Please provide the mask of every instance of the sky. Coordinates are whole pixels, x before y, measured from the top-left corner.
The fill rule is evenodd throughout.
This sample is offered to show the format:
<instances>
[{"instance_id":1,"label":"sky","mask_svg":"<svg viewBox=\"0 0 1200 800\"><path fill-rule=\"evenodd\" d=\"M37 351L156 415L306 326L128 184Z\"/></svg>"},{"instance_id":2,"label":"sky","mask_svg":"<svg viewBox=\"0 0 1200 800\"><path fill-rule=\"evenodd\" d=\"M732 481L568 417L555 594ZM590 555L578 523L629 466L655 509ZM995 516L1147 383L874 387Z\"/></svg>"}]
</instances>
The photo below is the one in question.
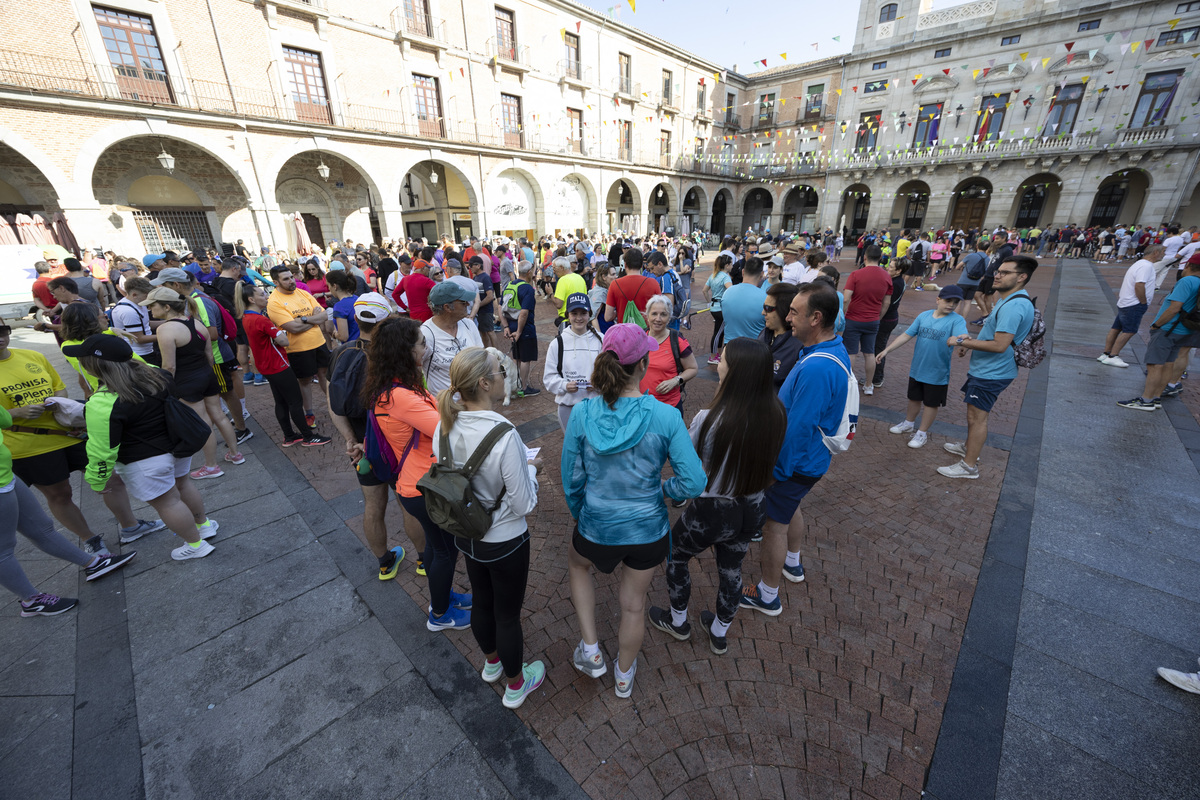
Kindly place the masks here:
<instances>
[{"instance_id":1,"label":"sky","mask_svg":"<svg viewBox=\"0 0 1200 800\"><path fill-rule=\"evenodd\" d=\"M636 13L631 11L628 0L575 0L584 5L731 69L736 65L739 73L747 74L764 68L759 60L767 58L767 67L809 61L849 52L853 44L859 9L859 0L844 0L840 2L819 2L815 0L638 0ZM955 0L943 0L934 6L953 5Z\"/></svg>"}]
</instances>

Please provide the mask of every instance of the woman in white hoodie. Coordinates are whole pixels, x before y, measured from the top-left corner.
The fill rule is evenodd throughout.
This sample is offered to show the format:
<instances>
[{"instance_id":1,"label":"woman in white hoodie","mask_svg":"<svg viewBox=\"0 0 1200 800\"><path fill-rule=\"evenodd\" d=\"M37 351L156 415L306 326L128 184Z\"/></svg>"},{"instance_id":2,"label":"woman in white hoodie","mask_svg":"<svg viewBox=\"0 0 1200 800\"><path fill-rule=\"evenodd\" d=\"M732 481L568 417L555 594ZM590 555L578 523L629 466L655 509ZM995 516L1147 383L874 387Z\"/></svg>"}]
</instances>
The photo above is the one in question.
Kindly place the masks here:
<instances>
[{"instance_id":1,"label":"woman in white hoodie","mask_svg":"<svg viewBox=\"0 0 1200 800\"><path fill-rule=\"evenodd\" d=\"M565 305L568 324L548 347L543 376L543 383L546 389L554 394L561 429L565 432L573 407L582 401L598 396L591 386L591 376L594 363L601 350L602 338L590 325L591 309L588 295L581 293L576 293L569 296Z\"/></svg>"},{"instance_id":2,"label":"woman in white hoodie","mask_svg":"<svg viewBox=\"0 0 1200 800\"><path fill-rule=\"evenodd\" d=\"M490 508L497 505L490 529L479 542L456 537L456 546L464 554L473 596L471 629L486 659L481 675L486 682L496 682L504 673L507 685L502 704L515 709L542 683L546 671L543 662L523 663L523 636L520 619L530 563L530 542L525 516L536 507L541 459L527 460L525 446L519 434L504 417L493 410L495 402L505 399L506 373L495 357L479 346L464 349L454 357L449 369L450 387L439 394L438 406L440 421L433 437L434 458L441 458L441 433L446 430L455 467L463 467L483 439L499 424L510 428L481 463L471 486L479 502Z\"/></svg>"}]
</instances>

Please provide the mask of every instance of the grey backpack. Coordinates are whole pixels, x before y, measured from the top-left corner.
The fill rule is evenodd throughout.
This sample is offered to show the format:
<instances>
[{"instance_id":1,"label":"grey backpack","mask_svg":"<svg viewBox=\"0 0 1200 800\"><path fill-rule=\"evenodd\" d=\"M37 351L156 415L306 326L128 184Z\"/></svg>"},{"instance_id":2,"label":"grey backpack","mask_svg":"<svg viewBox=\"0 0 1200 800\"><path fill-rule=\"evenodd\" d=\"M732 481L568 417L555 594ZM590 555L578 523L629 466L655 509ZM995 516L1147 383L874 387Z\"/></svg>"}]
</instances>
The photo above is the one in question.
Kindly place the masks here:
<instances>
[{"instance_id":1,"label":"grey backpack","mask_svg":"<svg viewBox=\"0 0 1200 800\"><path fill-rule=\"evenodd\" d=\"M442 529L454 536L474 541L481 540L492 526L493 513L499 508L506 490L502 489L492 506L488 508L478 500L471 485L471 480L499 440L514 426L504 421L496 425L484 438L461 468L454 466L447 430L441 430L439 442L439 459L417 483L417 487L423 496L429 518Z\"/></svg>"}]
</instances>

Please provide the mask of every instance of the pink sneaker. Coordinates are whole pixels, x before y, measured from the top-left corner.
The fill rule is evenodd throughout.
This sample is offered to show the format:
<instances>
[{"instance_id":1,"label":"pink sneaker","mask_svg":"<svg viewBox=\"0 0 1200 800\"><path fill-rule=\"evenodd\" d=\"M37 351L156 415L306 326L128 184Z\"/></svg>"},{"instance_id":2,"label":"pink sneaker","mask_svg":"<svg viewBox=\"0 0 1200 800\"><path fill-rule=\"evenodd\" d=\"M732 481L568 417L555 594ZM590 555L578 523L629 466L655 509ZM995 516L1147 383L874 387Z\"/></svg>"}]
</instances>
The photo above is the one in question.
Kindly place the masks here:
<instances>
[{"instance_id":1,"label":"pink sneaker","mask_svg":"<svg viewBox=\"0 0 1200 800\"><path fill-rule=\"evenodd\" d=\"M199 480L209 478L216 478L224 475L223 470L218 466L209 467L205 466L190 473L190 477L194 480Z\"/></svg>"},{"instance_id":2,"label":"pink sneaker","mask_svg":"<svg viewBox=\"0 0 1200 800\"><path fill-rule=\"evenodd\" d=\"M240 452L227 452L224 456L224 460L238 466L246 461L244 457Z\"/></svg>"}]
</instances>

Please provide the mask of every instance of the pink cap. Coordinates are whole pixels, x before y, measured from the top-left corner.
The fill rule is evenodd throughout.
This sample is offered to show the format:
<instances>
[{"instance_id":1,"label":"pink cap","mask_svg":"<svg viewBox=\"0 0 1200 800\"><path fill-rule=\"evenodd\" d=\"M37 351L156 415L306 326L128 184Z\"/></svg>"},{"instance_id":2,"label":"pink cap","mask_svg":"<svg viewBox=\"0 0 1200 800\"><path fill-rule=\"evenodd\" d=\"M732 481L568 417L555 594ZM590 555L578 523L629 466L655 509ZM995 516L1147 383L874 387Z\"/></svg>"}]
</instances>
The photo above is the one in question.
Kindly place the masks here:
<instances>
[{"instance_id":1,"label":"pink cap","mask_svg":"<svg viewBox=\"0 0 1200 800\"><path fill-rule=\"evenodd\" d=\"M602 351L609 351L614 353L621 364L627 366L636 363L646 356L649 352L658 350L659 346L658 341L636 324L628 323L622 323L611 326L603 337Z\"/></svg>"}]
</instances>

